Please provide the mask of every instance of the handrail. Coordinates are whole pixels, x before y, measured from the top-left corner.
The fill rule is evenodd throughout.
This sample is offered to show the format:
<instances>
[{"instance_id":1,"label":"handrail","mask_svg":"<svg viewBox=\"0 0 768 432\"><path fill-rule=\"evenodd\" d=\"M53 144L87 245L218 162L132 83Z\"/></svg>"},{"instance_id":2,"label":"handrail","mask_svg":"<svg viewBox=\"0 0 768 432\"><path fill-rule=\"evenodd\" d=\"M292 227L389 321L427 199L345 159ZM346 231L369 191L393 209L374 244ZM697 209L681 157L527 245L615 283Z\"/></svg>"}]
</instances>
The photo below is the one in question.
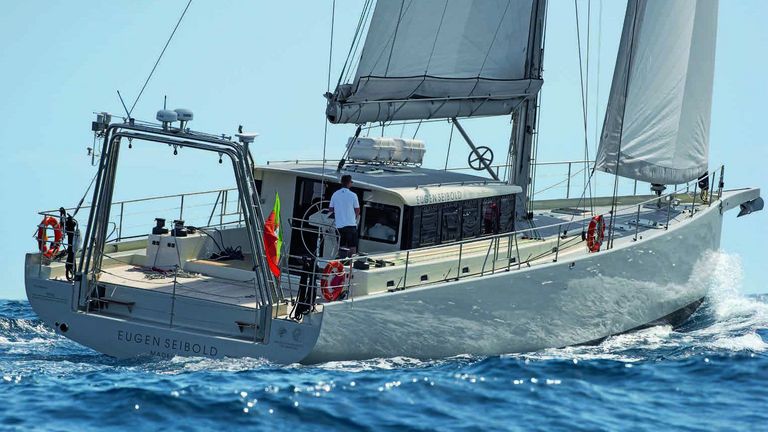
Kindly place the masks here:
<instances>
[{"instance_id":1,"label":"handrail","mask_svg":"<svg viewBox=\"0 0 768 432\"><path fill-rule=\"evenodd\" d=\"M569 227L573 225L578 225L591 219L592 215L587 216L575 217L570 220L542 226L532 226L508 232L493 234L442 244L418 248L418 252L438 250L442 248L459 248L459 266L456 277L458 278L476 275L476 273L461 275L461 252L465 245L489 242L482 268L480 275L486 274L486 263L491 259L489 266L491 274L497 271L496 264L499 258L499 249L501 240L506 239L508 264L512 262L512 240L517 251L515 263L519 269L521 264L520 253L517 241L519 235L549 229L558 228L558 245L549 253L527 258L526 262L543 258L549 255L554 255L556 261L561 248L560 239L565 237ZM617 216L631 209L633 213L637 209L638 218L636 222L634 241L638 240L640 210L643 205L667 200L667 225L668 229L673 197L683 191L690 192L690 184L694 182L694 199L691 205L691 218L695 213L697 180L693 180L687 183L680 185L668 193L625 206L616 208L600 215L610 217L615 221ZM183 214L184 204L184 197L196 196L217 193L217 198L214 204L214 212L221 199L223 210L223 203L226 202L228 192L239 190L236 188L228 188L150 197L120 201L111 202L112 206L121 205L121 221L117 228L118 240L135 237L122 237L122 208L125 204L146 202L155 200L181 198L180 215ZM722 181L724 168L722 165L709 174L710 188L708 199L709 206L716 199L720 199L722 195ZM365 256L372 259L399 254L405 251L405 265L404 274L407 275L412 250L384 252ZM532 165L562 165L566 164L570 167L573 163L589 163L593 161L581 160L568 161L533 162ZM315 233L318 229L291 226L291 230L304 231ZM720 179L716 196L714 182L718 169L720 173ZM39 212L40 215L49 215L57 216L59 210ZM568 247L578 243L571 242L576 237L568 236L572 238L563 242ZM610 239L606 239L609 249L615 234L609 234ZM310 222L304 220L291 218L290 221ZM407 286L407 280L404 275L403 287ZM278 283L277 289L282 291L282 284ZM237 212L230 215L242 214L239 207ZM500 183L489 179L486 183ZM495 165L495 167L507 167L510 165ZM467 168L451 168L448 170L458 170ZM292 274L300 270L291 269ZM90 204L83 208L91 208ZM290 259L289 254L284 255ZM317 275L313 270L312 274Z\"/></svg>"},{"instance_id":2,"label":"handrail","mask_svg":"<svg viewBox=\"0 0 768 432\"><path fill-rule=\"evenodd\" d=\"M574 236L569 240L565 240L567 229L563 231L563 228L589 221L594 216L590 216L542 226L534 226L509 232L490 235L443 244L414 249L420 252L451 248L459 248L458 265L456 279L472 276L483 275L487 272L494 273L498 270L509 270L511 264L512 240L516 251L515 263L520 269L521 261L517 239L519 235L547 229L558 228L557 247L539 256L527 257L526 264L549 256L554 256L556 262L561 249L571 247L579 243L573 242ZM692 180L668 193L625 206L616 208L614 212L601 213L603 217L612 217L612 213L617 216L629 210L634 212L636 207L639 216L640 209L645 205L663 200L667 202L667 222L664 229L668 229L672 205L674 196L681 193L686 193L690 191L690 183L694 183L698 180ZM461 270L462 251L467 244L477 244L489 242L481 271L477 273L462 275ZM411 250L380 253L364 256L371 259L381 258L405 252L405 260L403 288L407 288L407 276L410 263ZM505 269L495 269L495 264L498 259L498 250L501 239L508 239L507 246L508 263ZM636 220L636 231L633 241L638 241L639 220ZM486 264L491 258L492 270L486 270ZM692 217L694 213L695 200L691 203L692 209ZM713 194L710 195L709 206L714 201ZM613 239L606 239L609 249ZM710 181L714 178L716 171L711 174ZM717 168L722 171L723 167Z\"/></svg>"},{"instance_id":3,"label":"handrail","mask_svg":"<svg viewBox=\"0 0 768 432\"><path fill-rule=\"evenodd\" d=\"M156 196L112 202L111 207L119 210L116 217L114 233L117 233L117 237L110 240L111 242L142 237L147 234L137 234L125 235L125 216L132 216L162 212L178 211L178 219L184 219L185 209L193 209L211 206L210 202L190 205L186 203L190 200L184 198L216 194L216 200L204 225L194 224L198 227L221 226L242 222L242 211L238 201L235 212L227 212L227 203L232 203L229 199L229 192L238 191L234 188L227 188L193 192L189 192L167 195ZM176 207L128 213L125 212L126 205L173 199L179 200ZM59 210L38 211L38 215L59 217ZM225 217L238 216L238 221L225 221ZM211 224L215 215L218 219L218 223ZM137 227L139 225L128 225L128 229ZM86 205L79 208L86 209L92 205ZM68 212L75 210L75 208L66 208Z\"/></svg>"},{"instance_id":4,"label":"handrail","mask_svg":"<svg viewBox=\"0 0 768 432\"><path fill-rule=\"evenodd\" d=\"M563 161L530 162L532 166L562 165L573 164L594 163L594 160L567 160ZM473 170L473 168L467 167L452 167L445 169L448 171L454 171ZM491 168L497 169L502 168L508 168L513 166L513 164L498 164L494 165L491 165Z\"/></svg>"},{"instance_id":5,"label":"handrail","mask_svg":"<svg viewBox=\"0 0 768 432\"><path fill-rule=\"evenodd\" d=\"M174 198L178 198L182 196L194 196L215 193L226 191L236 191L236 188L228 188L226 189L216 189L204 191L180 193L176 194L159 196L155 196L112 202L112 205L126 204L131 203L141 202L164 199ZM58 214L59 210L47 210L38 212L39 215L54 213ZM91 204L80 206L80 209L86 209L91 207ZM66 211L75 210L75 206L70 208L65 208Z\"/></svg>"},{"instance_id":6,"label":"handrail","mask_svg":"<svg viewBox=\"0 0 768 432\"><path fill-rule=\"evenodd\" d=\"M288 163L299 164L317 164L333 162L338 162L338 159L286 159L284 160L269 160L265 162L266 167L272 164ZM537 166L554 165L578 164L589 163L594 163L594 160L564 160L566 161L561 161L531 162L531 165ZM448 171L452 171L473 170L469 167L451 167L446 169ZM495 169L511 167L513 164L498 164L489 166Z\"/></svg>"}]
</instances>

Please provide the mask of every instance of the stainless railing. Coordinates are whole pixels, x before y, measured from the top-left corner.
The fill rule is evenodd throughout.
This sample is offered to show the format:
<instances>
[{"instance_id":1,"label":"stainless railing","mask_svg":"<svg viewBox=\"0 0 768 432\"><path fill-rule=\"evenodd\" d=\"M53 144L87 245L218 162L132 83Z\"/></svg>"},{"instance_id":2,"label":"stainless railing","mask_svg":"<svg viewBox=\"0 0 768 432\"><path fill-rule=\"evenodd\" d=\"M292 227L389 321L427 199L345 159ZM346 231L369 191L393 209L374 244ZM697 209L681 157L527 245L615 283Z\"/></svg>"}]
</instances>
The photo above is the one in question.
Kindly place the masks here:
<instances>
[{"instance_id":1,"label":"stainless railing","mask_svg":"<svg viewBox=\"0 0 768 432\"><path fill-rule=\"evenodd\" d=\"M238 191L234 188L157 196L113 202L110 214L110 223L114 225L109 241L116 242L144 237L150 232L155 217L162 217L167 219L168 225L172 225L172 221L169 217L185 220L185 224L202 228L217 226L223 226L243 223L243 215L237 195ZM48 210L37 213L43 217L50 216L58 217L59 210ZM90 210L90 205L81 206L80 210ZM74 212L77 208L67 208L68 213ZM85 226L81 226L81 231L85 231ZM142 222L133 222L140 218ZM158 205L153 206L147 205L151 203Z\"/></svg>"},{"instance_id":2,"label":"stainless railing","mask_svg":"<svg viewBox=\"0 0 768 432\"><path fill-rule=\"evenodd\" d=\"M694 190L690 204L690 218L696 214L696 206L705 204L697 201L697 179L679 186L672 191L662 195L636 203L615 208L615 212L605 212L554 224L526 228L510 232L399 252L390 252L365 256L370 259L393 260L403 267L400 279L403 283L396 288L401 289L427 285L421 281L409 284L408 274L412 267L418 263L411 255L416 254L421 255L430 251L445 251L440 256L456 255L455 264L447 274L452 276L428 282L437 283L471 277L478 277L503 271L509 271L514 268L519 269L524 265L529 266L535 262L547 259L557 262L561 251L571 248L581 243L581 227L595 216L603 216L607 223L615 225L620 217L636 215L636 219L626 221L635 224L635 234L632 241L639 241L640 224L638 219L644 205L664 203L666 207L666 222L663 226L664 231L669 228L672 207L683 203L684 210L687 205L674 198L684 192L687 196ZM553 247L547 251L539 254L525 257L520 255L519 239L527 238L540 239L539 232L550 231L554 235L555 229L557 233ZM488 245L479 271L463 273L462 260L466 259L466 249L479 250L478 245ZM710 174L710 190L707 206L722 197L724 167L720 166ZM616 230L606 231L606 236L603 242L607 250L613 248L613 242L617 235ZM715 192L715 177L720 171L717 192ZM567 235L573 228L580 230L578 235ZM505 264L498 267L499 260L504 260Z\"/></svg>"},{"instance_id":3,"label":"stainless railing","mask_svg":"<svg viewBox=\"0 0 768 432\"><path fill-rule=\"evenodd\" d=\"M588 195L587 185L590 185L597 195L598 191L596 187L600 175L613 177L612 174L597 172L590 179L590 171L594 165L594 160L577 160L532 162L531 166L535 173L531 187L533 191L532 198L549 198L545 193L552 192L556 193L558 198L564 197L568 199L574 196ZM620 187L623 195L637 195L638 181L620 178ZM502 174L502 170L507 170L512 166L509 164L490 165L498 177ZM467 172L475 171L468 167L457 167L448 169L448 171ZM550 179L556 179L541 186L537 184ZM614 185L611 180L610 185ZM610 191L600 191L604 193Z\"/></svg>"},{"instance_id":4,"label":"stainless railing","mask_svg":"<svg viewBox=\"0 0 768 432\"><path fill-rule=\"evenodd\" d=\"M565 160L557 161L531 162L532 169L537 170L533 180L533 197L539 197L548 192L554 192L559 193L567 198L588 194L587 187L588 183L597 194L598 176L609 176L613 178L612 174L599 172L590 178L589 171L594 164L593 160ZM310 159L293 159L289 160L281 160L267 161L266 165L283 163L315 165L319 164L335 164L339 161L335 159L318 160ZM623 195L637 195L638 180L620 179L619 187ZM503 178L511 164L497 164L489 166L499 178ZM469 167L452 167L445 170L449 171L477 173L477 171ZM545 181L550 178L556 178L555 183L548 183L541 187L537 187L536 182ZM487 183L499 183L495 181L489 178ZM583 176L582 182L578 181L577 176ZM329 165L329 175L334 168ZM610 185L614 185L611 180Z\"/></svg>"},{"instance_id":5,"label":"stainless railing","mask_svg":"<svg viewBox=\"0 0 768 432\"><path fill-rule=\"evenodd\" d=\"M560 251L578 245L580 237L566 235L572 226L580 227L591 219L592 215L564 222L543 226L525 228L516 231L398 252L391 252L369 255L365 258L376 259L391 258L394 254L399 262L404 255L401 289L425 285L420 283L408 285L408 273L414 263L410 254L442 249L446 251L458 248L455 270L448 273L455 276L429 282L431 283L482 276L521 267L549 257L556 262L559 258ZM158 211L177 211L180 219L189 215L190 209L206 208L202 223L194 226L205 227L244 223L237 196L230 202L229 193L238 189L232 188L119 201L112 203L113 208L117 208L114 232L118 235L110 241L119 241L146 236L149 223L145 220L141 225L126 225L126 216L149 215L159 216ZM629 206L617 207L614 218L610 212L600 214L613 224L620 215L636 215L634 241L640 240L639 233L640 228L639 217L642 207L647 204L665 202L667 206L667 219L664 229L668 229L675 194L693 192L690 208L690 218L696 214L696 208L698 195L698 182L694 180L684 185L677 185L673 191ZM539 232L557 229L556 244L549 252L522 258L519 247L519 238L539 238ZM461 265L466 249L480 244L488 244L480 271L463 273ZM722 197L724 167L720 166L709 174L708 206ZM566 199L570 196L571 178L581 172L572 172L574 164L584 164L583 160L544 162L537 163L543 166L566 166L568 171L566 181ZM129 212L126 208L153 201L169 200L179 205L164 210L140 211ZM289 292L294 292L287 264L290 255L285 254L282 267L287 278ZM616 233L611 229L604 242L608 248L612 247ZM204 204L190 204L194 199L206 196L212 198L215 193L215 198ZM58 209L38 213L42 216L59 217ZM142 226L141 234L131 234L125 230ZM319 284L320 275L314 268L310 277ZM284 287L281 282L279 289L282 299L292 298L283 292ZM349 277L346 288L350 296L354 295ZM302 270L291 268L290 273L300 276ZM318 228L303 229L318 235ZM719 179L715 193L715 180L719 170ZM637 181L634 181L633 195L636 195ZM498 266L499 260L506 260L506 265ZM309 304L313 309L316 303L314 299ZM496 170L506 165L493 165ZM350 277L353 270L349 260ZM450 170L463 170L466 168L456 168ZM70 213L75 208L65 209ZM301 228L291 227L300 232Z\"/></svg>"},{"instance_id":6,"label":"stainless railing","mask_svg":"<svg viewBox=\"0 0 768 432\"><path fill-rule=\"evenodd\" d=\"M533 197L539 197L548 192L555 192L568 198L575 196L588 195L587 187L588 183L596 194L603 194L609 191L598 191L597 184L600 176L610 176L611 181L603 184L613 186L613 175L596 171L594 176L590 177L589 172L594 164L594 160L575 160L534 162L530 163L536 174L533 179ZM267 161L266 165L283 163L315 165L320 164L335 164L339 161L335 159L293 159L289 160L279 160ZM638 181L620 178L619 187L621 195L638 195ZM503 178L511 164L497 164L489 166L499 178ZM477 171L469 167L452 167L445 170L449 171L477 173ZM536 183L551 178L557 178L554 182L538 187ZM334 168L329 165L329 175ZM579 176L583 176L582 181L577 181ZM497 183L489 178L488 183Z\"/></svg>"}]
</instances>

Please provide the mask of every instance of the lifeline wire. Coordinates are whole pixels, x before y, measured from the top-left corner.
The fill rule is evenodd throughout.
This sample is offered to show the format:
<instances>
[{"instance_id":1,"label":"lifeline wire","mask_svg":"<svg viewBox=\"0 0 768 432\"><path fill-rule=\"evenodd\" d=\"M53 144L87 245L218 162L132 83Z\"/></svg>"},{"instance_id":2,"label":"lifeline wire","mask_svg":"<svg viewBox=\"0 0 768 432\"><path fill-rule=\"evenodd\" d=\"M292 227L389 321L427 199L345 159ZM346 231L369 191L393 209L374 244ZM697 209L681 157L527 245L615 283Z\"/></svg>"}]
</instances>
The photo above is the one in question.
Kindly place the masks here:
<instances>
[{"instance_id":1,"label":"lifeline wire","mask_svg":"<svg viewBox=\"0 0 768 432\"><path fill-rule=\"evenodd\" d=\"M129 117L143 93L146 87L157 67L165 52L176 32L186 13L192 2L192 0L189 0L177 22L163 49L158 57L151 71L145 81L131 108L128 113Z\"/></svg>"}]
</instances>

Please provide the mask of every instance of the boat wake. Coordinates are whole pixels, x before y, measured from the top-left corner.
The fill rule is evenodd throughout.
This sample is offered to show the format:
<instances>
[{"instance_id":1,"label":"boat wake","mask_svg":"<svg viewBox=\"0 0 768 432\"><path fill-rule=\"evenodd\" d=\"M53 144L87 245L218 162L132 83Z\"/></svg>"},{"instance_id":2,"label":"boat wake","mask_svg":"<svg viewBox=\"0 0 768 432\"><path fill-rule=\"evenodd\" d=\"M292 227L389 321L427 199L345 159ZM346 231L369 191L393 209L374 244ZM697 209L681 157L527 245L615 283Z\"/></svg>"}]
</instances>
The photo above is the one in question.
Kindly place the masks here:
<instances>
[{"instance_id":1,"label":"boat wake","mask_svg":"<svg viewBox=\"0 0 768 432\"><path fill-rule=\"evenodd\" d=\"M508 355L512 357L543 360L560 359L584 360L603 359L630 362L649 360L678 359L696 355L725 355L741 353L764 353L768 347L768 294L746 296L740 293L743 272L739 256L720 252L711 255L708 263L713 269L713 278L708 281L708 295L700 308L678 329L663 325L610 337L598 345L570 347L559 349L549 349L542 352Z\"/></svg>"}]
</instances>

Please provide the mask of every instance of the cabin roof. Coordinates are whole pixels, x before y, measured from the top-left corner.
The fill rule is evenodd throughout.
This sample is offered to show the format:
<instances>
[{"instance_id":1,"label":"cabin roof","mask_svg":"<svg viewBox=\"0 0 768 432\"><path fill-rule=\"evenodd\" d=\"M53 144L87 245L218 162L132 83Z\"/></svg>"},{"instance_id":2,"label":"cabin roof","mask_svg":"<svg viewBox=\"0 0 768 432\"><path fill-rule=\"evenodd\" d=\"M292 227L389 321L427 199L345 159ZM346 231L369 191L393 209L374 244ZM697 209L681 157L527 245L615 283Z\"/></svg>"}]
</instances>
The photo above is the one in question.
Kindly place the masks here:
<instances>
[{"instance_id":1,"label":"cabin roof","mask_svg":"<svg viewBox=\"0 0 768 432\"><path fill-rule=\"evenodd\" d=\"M348 174L352 176L353 182L361 186L365 185L369 187L390 189L397 188L415 188L428 185L435 186L446 184L470 185L475 184L504 184L504 183L480 176L453 171L446 171L413 166L393 166L350 164L344 166L341 173L336 173L336 163L328 163L324 166L317 164L300 163L272 163L257 168L267 171L273 170L278 171L290 171L300 175L307 175L314 178L320 178L325 177L328 181L339 182L341 175Z\"/></svg>"},{"instance_id":2,"label":"cabin roof","mask_svg":"<svg viewBox=\"0 0 768 432\"><path fill-rule=\"evenodd\" d=\"M330 182L339 182L341 175L348 174L352 175L355 186L377 190L384 190L392 192L402 197L406 204L413 205L429 204L442 193L462 192L458 195L464 199L513 194L521 192L520 187L480 176L457 172L440 170L411 166L389 166L352 164L346 165L340 173L336 173L336 163L327 163L324 169L320 164L288 162L290 163L272 163L256 168L265 171L274 171L289 172L299 176L319 179L324 178Z\"/></svg>"}]
</instances>

